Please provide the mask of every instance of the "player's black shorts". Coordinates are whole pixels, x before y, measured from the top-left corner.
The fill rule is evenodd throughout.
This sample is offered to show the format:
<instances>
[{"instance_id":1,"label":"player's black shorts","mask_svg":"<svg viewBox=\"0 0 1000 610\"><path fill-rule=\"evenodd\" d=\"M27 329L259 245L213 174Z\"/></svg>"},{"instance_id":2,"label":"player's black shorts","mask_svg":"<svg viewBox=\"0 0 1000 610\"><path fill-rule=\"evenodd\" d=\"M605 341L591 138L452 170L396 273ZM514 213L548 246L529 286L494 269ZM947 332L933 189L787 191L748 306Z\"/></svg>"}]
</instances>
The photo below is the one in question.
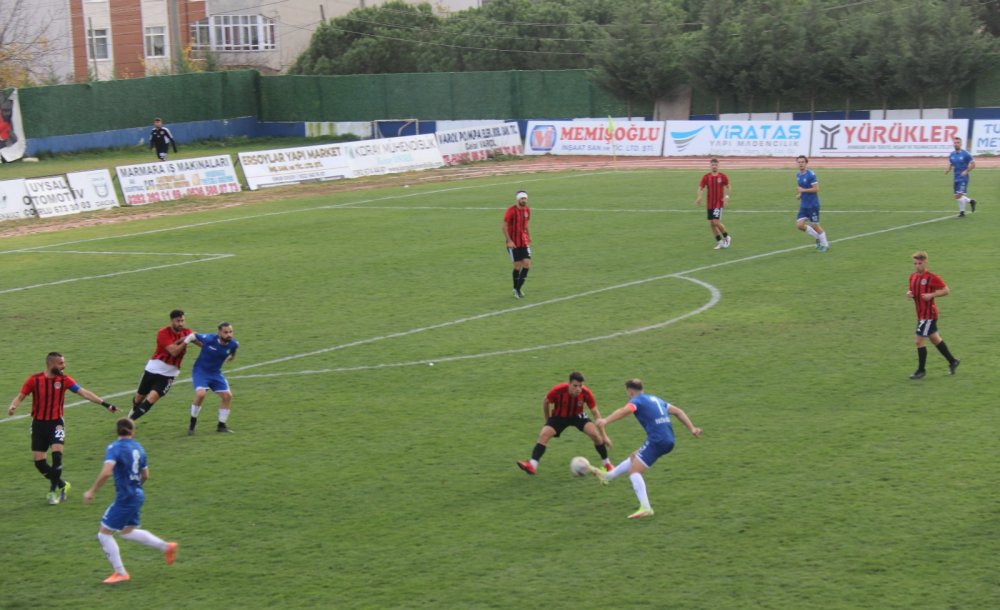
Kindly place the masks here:
<instances>
[{"instance_id":1,"label":"player's black shorts","mask_svg":"<svg viewBox=\"0 0 1000 610\"><path fill-rule=\"evenodd\" d=\"M564 429L570 426L574 426L582 432L584 428L590 421L585 413L581 412L579 415L568 417L549 417L545 425L553 428L556 432L555 436L559 437Z\"/></svg>"},{"instance_id":2,"label":"player's black shorts","mask_svg":"<svg viewBox=\"0 0 1000 610\"><path fill-rule=\"evenodd\" d=\"M712 220L721 220L722 215L723 211L723 208L707 208L707 219L711 221Z\"/></svg>"},{"instance_id":3,"label":"player's black shorts","mask_svg":"<svg viewBox=\"0 0 1000 610\"><path fill-rule=\"evenodd\" d=\"M512 261L517 262L527 259L531 259L531 249L530 246L524 247L507 248Z\"/></svg>"},{"instance_id":4,"label":"player's black shorts","mask_svg":"<svg viewBox=\"0 0 1000 610\"><path fill-rule=\"evenodd\" d=\"M46 452L53 444L64 444L65 440L64 420L61 418L54 420L32 420L31 427L31 450L37 452Z\"/></svg>"},{"instance_id":5,"label":"player's black shorts","mask_svg":"<svg viewBox=\"0 0 1000 610\"><path fill-rule=\"evenodd\" d=\"M169 391L175 378L149 372L145 370L137 390L137 394L146 395L155 390L160 397L165 396Z\"/></svg>"},{"instance_id":6,"label":"player's black shorts","mask_svg":"<svg viewBox=\"0 0 1000 610\"><path fill-rule=\"evenodd\" d=\"M938 332L937 324L937 320L919 320L915 332L916 336L929 337Z\"/></svg>"}]
</instances>

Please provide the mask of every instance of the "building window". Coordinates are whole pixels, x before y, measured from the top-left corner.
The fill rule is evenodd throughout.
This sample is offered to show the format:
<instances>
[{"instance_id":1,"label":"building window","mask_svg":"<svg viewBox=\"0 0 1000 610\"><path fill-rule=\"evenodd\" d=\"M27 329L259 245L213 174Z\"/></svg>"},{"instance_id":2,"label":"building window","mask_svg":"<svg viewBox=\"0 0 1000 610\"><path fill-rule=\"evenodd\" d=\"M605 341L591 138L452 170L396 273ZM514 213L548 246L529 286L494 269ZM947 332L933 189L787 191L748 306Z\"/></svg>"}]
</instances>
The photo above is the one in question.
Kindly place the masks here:
<instances>
[{"instance_id":1,"label":"building window","mask_svg":"<svg viewBox=\"0 0 1000 610\"><path fill-rule=\"evenodd\" d=\"M229 51L260 51L277 49L275 20L259 15L215 15L191 24L192 48L196 50Z\"/></svg>"},{"instance_id":2,"label":"building window","mask_svg":"<svg viewBox=\"0 0 1000 610\"><path fill-rule=\"evenodd\" d=\"M88 45L87 52L90 59L109 59L109 38L107 29L92 29L88 31Z\"/></svg>"},{"instance_id":3,"label":"building window","mask_svg":"<svg viewBox=\"0 0 1000 610\"><path fill-rule=\"evenodd\" d=\"M145 27L145 57L152 58L166 57L166 35L164 26L159 26L155 27Z\"/></svg>"}]
</instances>

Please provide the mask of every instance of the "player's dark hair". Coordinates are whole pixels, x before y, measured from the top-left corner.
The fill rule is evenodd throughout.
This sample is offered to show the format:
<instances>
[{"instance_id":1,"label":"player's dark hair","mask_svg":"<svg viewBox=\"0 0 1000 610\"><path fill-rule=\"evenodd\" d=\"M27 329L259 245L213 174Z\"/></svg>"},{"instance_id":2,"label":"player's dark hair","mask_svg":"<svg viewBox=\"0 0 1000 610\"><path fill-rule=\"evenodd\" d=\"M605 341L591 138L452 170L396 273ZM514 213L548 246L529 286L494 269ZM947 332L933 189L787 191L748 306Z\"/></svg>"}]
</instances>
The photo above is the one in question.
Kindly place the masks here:
<instances>
[{"instance_id":1,"label":"player's dark hair","mask_svg":"<svg viewBox=\"0 0 1000 610\"><path fill-rule=\"evenodd\" d=\"M626 381L625 386L628 389L640 391L644 390L643 389L643 383L639 378L634 378Z\"/></svg>"},{"instance_id":2,"label":"player's dark hair","mask_svg":"<svg viewBox=\"0 0 1000 610\"><path fill-rule=\"evenodd\" d=\"M224 321L219 324L217 328L219 330L223 329L223 328L232 326L232 324Z\"/></svg>"},{"instance_id":3,"label":"player's dark hair","mask_svg":"<svg viewBox=\"0 0 1000 610\"><path fill-rule=\"evenodd\" d=\"M118 436L126 436L131 435L134 431L135 426L133 421L126 417L117 420L116 424L117 432Z\"/></svg>"},{"instance_id":4,"label":"player's dark hair","mask_svg":"<svg viewBox=\"0 0 1000 610\"><path fill-rule=\"evenodd\" d=\"M185 316L185 312L183 310L179 309L175 309L170 312L170 319L172 320L181 317Z\"/></svg>"},{"instance_id":5,"label":"player's dark hair","mask_svg":"<svg viewBox=\"0 0 1000 610\"><path fill-rule=\"evenodd\" d=\"M719 162L718 158L713 157L713 158L710 159L710 163L717 163Z\"/></svg>"},{"instance_id":6,"label":"player's dark hair","mask_svg":"<svg viewBox=\"0 0 1000 610\"><path fill-rule=\"evenodd\" d=\"M162 119L160 117L156 117L155 119L154 117L154 122L162 122Z\"/></svg>"},{"instance_id":7,"label":"player's dark hair","mask_svg":"<svg viewBox=\"0 0 1000 610\"><path fill-rule=\"evenodd\" d=\"M569 376L569 381L577 381L581 383L585 381L583 374L577 371L572 371Z\"/></svg>"},{"instance_id":8,"label":"player's dark hair","mask_svg":"<svg viewBox=\"0 0 1000 610\"><path fill-rule=\"evenodd\" d=\"M804 155L800 155L795 159L798 161L800 159L804 160L807 164L809 162L809 158Z\"/></svg>"},{"instance_id":9,"label":"player's dark hair","mask_svg":"<svg viewBox=\"0 0 1000 610\"><path fill-rule=\"evenodd\" d=\"M63 357L61 353L53 351L48 353L46 357L46 364L51 364L54 360L58 358Z\"/></svg>"}]
</instances>

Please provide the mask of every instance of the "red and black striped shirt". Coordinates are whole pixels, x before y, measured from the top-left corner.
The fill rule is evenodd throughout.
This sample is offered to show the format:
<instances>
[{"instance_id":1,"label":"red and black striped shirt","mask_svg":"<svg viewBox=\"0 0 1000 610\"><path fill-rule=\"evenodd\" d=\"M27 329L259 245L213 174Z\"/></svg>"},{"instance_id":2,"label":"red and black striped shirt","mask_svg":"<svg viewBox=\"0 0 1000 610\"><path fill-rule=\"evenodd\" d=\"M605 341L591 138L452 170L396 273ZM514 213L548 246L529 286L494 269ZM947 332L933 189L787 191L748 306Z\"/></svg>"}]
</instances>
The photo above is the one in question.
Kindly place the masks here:
<instances>
[{"instance_id":1,"label":"red and black striped shirt","mask_svg":"<svg viewBox=\"0 0 1000 610\"><path fill-rule=\"evenodd\" d=\"M531 245L530 236L528 226L530 219L531 211L528 206L522 206L515 204L507 209L505 213L504 220L508 236L513 242L515 247L526 247Z\"/></svg>"},{"instance_id":2,"label":"red and black striped shirt","mask_svg":"<svg viewBox=\"0 0 1000 610\"><path fill-rule=\"evenodd\" d=\"M550 413L550 417L572 417L581 414L585 405L592 409L596 407L596 401L592 392L585 386L583 386L580 393L575 396L569 395L569 383L562 383L553 387L546 396L546 402L555 406Z\"/></svg>"},{"instance_id":3,"label":"red and black striped shirt","mask_svg":"<svg viewBox=\"0 0 1000 610\"><path fill-rule=\"evenodd\" d=\"M158 331L156 348L151 358L162 361L170 365L180 367L182 361L186 353L186 346L175 356L171 356L165 346L175 343L193 332L186 327L179 332L175 332L171 326L166 326Z\"/></svg>"},{"instance_id":4,"label":"red and black striped shirt","mask_svg":"<svg viewBox=\"0 0 1000 610\"><path fill-rule=\"evenodd\" d=\"M923 300L922 295L935 292L946 287L946 285L941 277L926 270L924 273L914 273L910 276L909 285L909 289L913 296L918 320L938 320L938 311L934 299L927 301Z\"/></svg>"},{"instance_id":5,"label":"red and black striped shirt","mask_svg":"<svg viewBox=\"0 0 1000 610\"><path fill-rule=\"evenodd\" d=\"M724 173L720 172L713 174L710 172L703 176L700 183L700 187L707 189L706 209L715 209L724 207L724 203L725 187L729 185L729 179Z\"/></svg>"},{"instance_id":6,"label":"red and black striped shirt","mask_svg":"<svg viewBox=\"0 0 1000 610\"><path fill-rule=\"evenodd\" d=\"M27 379L23 385L20 393L25 396L32 395L32 418L36 420L57 420L63 417L65 394L67 390L73 387L77 387L77 382L69 376L59 375L52 377L46 377L45 372L40 372Z\"/></svg>"}]
</instances>

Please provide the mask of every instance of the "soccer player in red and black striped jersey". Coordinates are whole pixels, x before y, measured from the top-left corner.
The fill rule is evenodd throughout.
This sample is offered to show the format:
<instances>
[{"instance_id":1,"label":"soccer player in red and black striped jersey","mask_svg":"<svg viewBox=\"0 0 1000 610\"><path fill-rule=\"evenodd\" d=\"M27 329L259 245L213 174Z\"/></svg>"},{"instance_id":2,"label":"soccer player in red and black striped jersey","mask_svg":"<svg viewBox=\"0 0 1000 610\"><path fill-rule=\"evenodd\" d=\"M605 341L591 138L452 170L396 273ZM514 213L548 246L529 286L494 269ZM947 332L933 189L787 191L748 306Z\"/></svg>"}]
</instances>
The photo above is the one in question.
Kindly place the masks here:
<instances>
[{"instance_id":1,"label":"soccer player in red and black striped jersey","mask_svg":"<svg viewBox=\"0 0 1000 610\"><path fill-rule=\"evenodd\" d=\"M531 265L531 240L528 226L530 219L531 211L528 205L528 195L526 191L517 191L516 196L516 204L509 207L505 212L503 226L503 231L506 241L506 246L513 265L513 296L519 299L524 296L522 289Z\"/></svg>"},{"instance_id":2,"label":"soccer player in red and black striped jersey","mask_svg":"<svg viewBox=\"0 0 1000 610\"><path fill-rule=\"evenodd\" d=\"M177 309L170 312L171 324L160 329L157 334L156 347L152 356L147 363L135 395L132 408L128 417L134 421L149 411L160 398L166 395L179 372L180 365L186 353L187 344L195 339L193 331L185 327L185 311Z\"/></svg>"},{"instance_id":3,"label":"soccer player in red and black striped jersey","mask_svg":"<svg viewBox=\"0 0 1000 610\"><path fill-rule=\"evenodd\" d=\"M719 171L719 160L713 157L710 161L710 172L704 175L701 179L695 205L700 205L703 195L707 190L706 208L711 230L716 240L716 250L730 247L731 238L721 220L724 207L729 202L730 192L730 182L726 174Z\"/></svg>"},{"instance_id":4,"label":"soccer player in red and black striped jersey","mask_svg":"<svg viewBox=\"0 0 1000 610\"><path fill-rule=\"evenodd\" d=\"M940 276L930 272L927 268L928 254L922 250L913 254L914 273L910 275L907 296L914 300L918 322L915 334L915 341L918 353L918 368L909 378L920 379L926 375L925 369L927 354L925 340L929 338L931 342L948 362L950 374L954 374L961 361L953 356L940 335L937 328L938 311L934 299L948 295L951 291Z\"/></svg>"},{"instance_id":5,"label":"soccer player in red and black striped jersey","mask_svg":"<svg viewBox=\"0 0 1000 610\"><path fill-rule=\"evenodd\" d=\"M64 414L65 394L67 390L74 392L90 401L103 406L113 413L117 411L116 407L90 391L82 387L71 377L65 374L65 359L58 351L47 354L45 370L29 377L9 406L7 413L11 417L26 396L32 395L32 407L31 446L34 463L39 472L51 482L47 498L49 504L57 504L66 498L70 485L61 479L63 450L65 441ZM50 448L52 453L52 464L47 463L47 455Z\"/></svg>"},{"instance_id":6,"label":"soccer player in red and black striped jersey","mask_svg":"<svg viewBox=\"0 0 1000 610\"><path fill-rule=\"evenodd\" d=\"M553 436L558 437L565 428L572 425L590 437L607 470L611 470L613 466L608 457L608 450L612 445L610 438L598 429L583 411L586 405L596 420L601 418L593 393L584 384L584 375L575 371L570 374L568 383L557 384L547 394L543 400L542 406L545 420L530 460L517 462L518 466L528 474L534 475L548 442Z\"/></svg>"}]
</instances>

